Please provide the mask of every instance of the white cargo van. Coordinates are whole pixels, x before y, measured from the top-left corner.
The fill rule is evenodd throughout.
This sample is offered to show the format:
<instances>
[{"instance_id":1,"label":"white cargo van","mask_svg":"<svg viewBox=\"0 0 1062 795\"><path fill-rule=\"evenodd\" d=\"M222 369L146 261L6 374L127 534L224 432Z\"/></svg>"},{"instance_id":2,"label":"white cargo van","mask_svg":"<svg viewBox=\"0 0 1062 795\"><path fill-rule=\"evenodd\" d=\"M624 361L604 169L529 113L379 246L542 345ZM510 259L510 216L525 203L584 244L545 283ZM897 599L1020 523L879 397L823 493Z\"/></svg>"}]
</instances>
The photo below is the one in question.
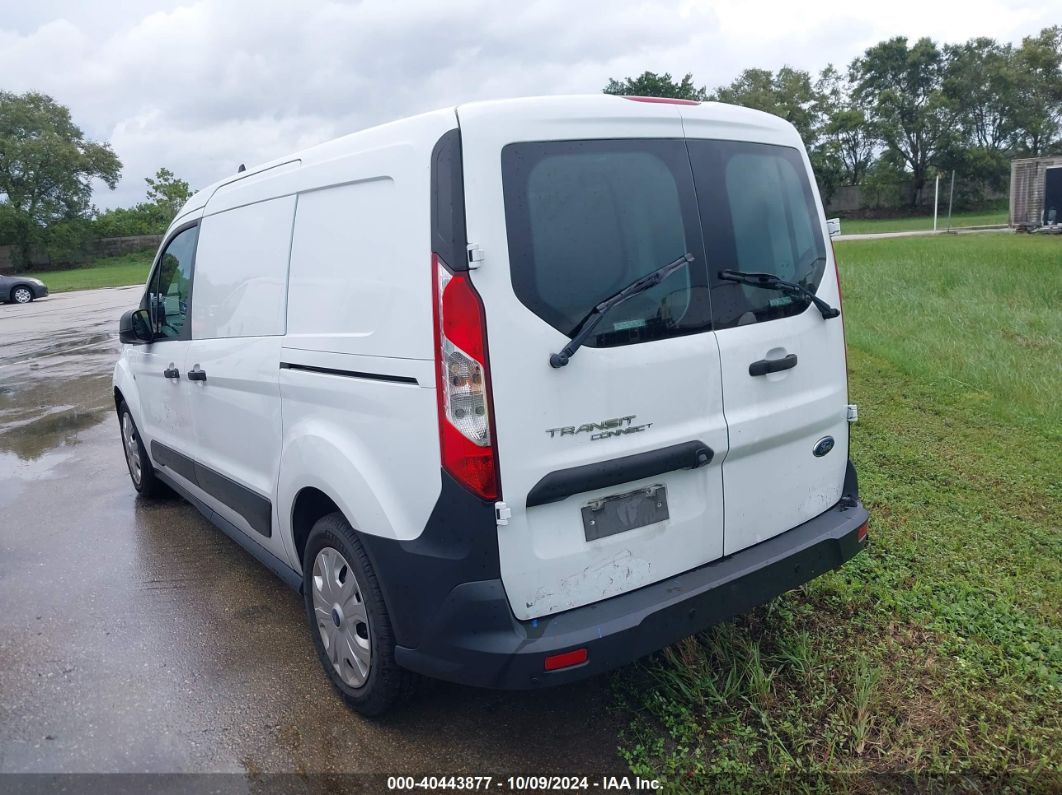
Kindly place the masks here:
<instances>
[{"instance_id":1,"label":"white cargo van","mask_svg":"<svg viewBox=\"0 0 1062 795\"><path fill-rule=\"evenodd\" d=\"M472 103L374 128L232 176L193 196L172 224L156 259L141 306L123 316L114 392L132 483L145 496L168 485L304 595L313 641L330 680L350 705L367 714L379 713L408 691L417 674L486 687L531 688L570 682L624 664L771 598L847 561L865 544L867 520L847 452L854 407L848 404L841 296L824 216L802 142L790 124L760 112L714 104L588 95Z\"/></svg>"}]
</instances>

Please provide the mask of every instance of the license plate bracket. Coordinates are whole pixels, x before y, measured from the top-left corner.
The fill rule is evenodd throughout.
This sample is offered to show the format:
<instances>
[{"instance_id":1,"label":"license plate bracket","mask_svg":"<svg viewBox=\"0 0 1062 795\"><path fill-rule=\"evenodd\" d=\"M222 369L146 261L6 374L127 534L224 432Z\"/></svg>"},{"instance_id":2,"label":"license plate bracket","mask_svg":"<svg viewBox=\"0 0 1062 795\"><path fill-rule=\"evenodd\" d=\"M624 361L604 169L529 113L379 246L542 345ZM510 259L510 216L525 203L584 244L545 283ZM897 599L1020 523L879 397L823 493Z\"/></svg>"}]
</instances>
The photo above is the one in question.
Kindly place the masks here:
<instances>
[{"instance_id":1,"label":"license plate bracket","mask_svg":"<svg viewBox=\"0 0 1062 795\"><path fill-rule=\"evenodd\" d=\"M601 498L590 502L581 509L585 538L588 542L663 521L669 518L666 487L660 483L633 491Z\"/></svg>"}]
</instances>

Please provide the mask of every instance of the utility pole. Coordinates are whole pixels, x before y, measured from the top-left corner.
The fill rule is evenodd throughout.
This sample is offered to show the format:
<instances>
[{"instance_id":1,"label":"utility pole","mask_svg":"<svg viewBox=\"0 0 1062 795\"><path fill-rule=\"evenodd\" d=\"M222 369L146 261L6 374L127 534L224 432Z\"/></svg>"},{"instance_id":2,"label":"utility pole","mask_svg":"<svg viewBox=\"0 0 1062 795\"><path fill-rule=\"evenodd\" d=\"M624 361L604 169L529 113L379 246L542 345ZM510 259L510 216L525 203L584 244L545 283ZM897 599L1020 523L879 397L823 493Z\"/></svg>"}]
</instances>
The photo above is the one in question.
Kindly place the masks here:
<instances>
[{"instance_id":1,"label":"utility pole","mask_svg":"<svg viewBox=\"0 0 1062 795\"><path fill-rule=\"evenodd\" d=\"M951 177L951 184L949 196L948 223L948 230L951 230L952 209L955 177L955 172L953 169Z\"/></svg>"},{"instance_id":2,"label":"utility pole","mask_svg":"<svg viewBox=\"0 0 1062 795\"><path fill-rule=\"evenodd\" d=\"M939 193L940 175L938 171L935 182L934 206L933 227L933 232L937 231Z\"/></svg>"}]
</instances>

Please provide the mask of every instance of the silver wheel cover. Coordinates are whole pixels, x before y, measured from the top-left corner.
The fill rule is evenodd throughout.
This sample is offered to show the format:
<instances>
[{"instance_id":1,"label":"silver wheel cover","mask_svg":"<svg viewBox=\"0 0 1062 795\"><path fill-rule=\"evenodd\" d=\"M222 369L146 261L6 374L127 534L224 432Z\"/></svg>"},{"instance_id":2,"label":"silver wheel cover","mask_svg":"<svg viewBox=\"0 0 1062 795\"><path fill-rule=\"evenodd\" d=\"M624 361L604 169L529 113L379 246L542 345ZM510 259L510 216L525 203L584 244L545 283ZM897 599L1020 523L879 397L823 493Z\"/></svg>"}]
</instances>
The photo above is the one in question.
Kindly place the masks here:
<instances>
[{"instance_id":1,"label":"silver wheel cover","mask_svg":"<svg viewBox=\"0 0 1062 795\"><path fill-rule=\"evenodd\" d=\"M372 654L368 618L361 588L350 565L339 551L331 547L324 547L318 552L313 564L312 579L314 618L327 656L337 674L344 683L353 688L363 686L369 674Z\"/></svg>"}]
</instances>

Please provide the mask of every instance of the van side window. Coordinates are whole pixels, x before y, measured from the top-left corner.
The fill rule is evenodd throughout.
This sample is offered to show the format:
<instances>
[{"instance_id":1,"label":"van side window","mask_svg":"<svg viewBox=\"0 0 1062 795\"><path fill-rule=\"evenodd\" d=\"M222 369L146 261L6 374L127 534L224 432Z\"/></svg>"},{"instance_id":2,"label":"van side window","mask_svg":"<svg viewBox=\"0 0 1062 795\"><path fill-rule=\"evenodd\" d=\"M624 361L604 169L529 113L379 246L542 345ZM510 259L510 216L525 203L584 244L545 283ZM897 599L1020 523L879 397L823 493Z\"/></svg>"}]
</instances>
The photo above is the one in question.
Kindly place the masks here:
<instances>
[{"instance_id":1,"label":"van side window","mask_svg":"<svg viewBox=\"0 0 1062 795\"><path fill-rule=\"evenodd\" d=\"M768 272L788 281L800 282L816 290L825 269L825 247L817 207L803 160L795 148L763 144L690 139L688 143L699 200L709 267L713 277L712 292L713 317L716 329L792 316L807 310L809 303L806 299L718 279L719 271Z\"/></svg>"},{"instance_id":2,"label":"van side window","mask_svg":"<svg viewBox=\"0 0 1062 795\"><path fill-rule=\"evenodd\" d=\"M194 226L181 232L171 239L159 260L148 291L148 306L157 340L178 339L187 339L186 326L188 318L198 227Z\"/></svg>"}]
</instances>

